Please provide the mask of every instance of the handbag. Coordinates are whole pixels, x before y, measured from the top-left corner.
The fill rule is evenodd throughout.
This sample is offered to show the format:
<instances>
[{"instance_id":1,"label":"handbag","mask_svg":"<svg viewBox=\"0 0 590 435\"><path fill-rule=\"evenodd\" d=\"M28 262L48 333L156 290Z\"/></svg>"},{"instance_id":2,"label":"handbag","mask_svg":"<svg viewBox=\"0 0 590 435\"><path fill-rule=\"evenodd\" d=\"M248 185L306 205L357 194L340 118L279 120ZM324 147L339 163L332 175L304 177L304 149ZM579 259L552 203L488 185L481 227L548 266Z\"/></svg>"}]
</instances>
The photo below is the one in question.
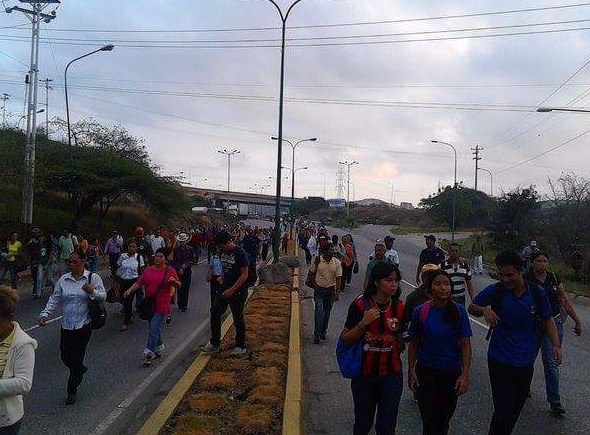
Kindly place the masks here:
<instances>
[{"instance_id":1,"label":"handbag","mask_svg":"<svg viewBox=\"0 0 590 435\"><path fill-rule=\"evenodd\" d=\"M355 261L353 268L353 272L354 274L358 274L359 270L359 266L357 261Z\"/></svg>"},{"instance_id":2,"label":"handbag","mask_svg":"<svg viewBox=\"0 0 590 435\"><path fill-rule=\"evenodd\" d=\"M155 306L157 295L161 289L167 281L168 275L168 267L166 267L162 281L158 287L158 289L154 296L148 298L144 298L141 302L136 305L136 310L139 317L142 320L150 321L155 313Z\"/></svg>"},{"instance_id":3,"label":"handbag","mask_svg":"<svg viewBox=\"0 0 590 435\"><path fill-rule=\"evenodd\" d=\"M107 317L107 313L106 308L103 302L99 300L95 299L90 299L88 303L89 314L91 321L91 326L93 330L98 330L105 326ZM91 284L93 272L90 272L87 283Z\"/></svg>"},{"instance_id":4,"label":"handbag","mask_svg":"<svg viewBox=\"0 0 590 435\"><path fill-rule=\"evenodd\" d=\"M361 372L363 347L364 343L362 338L352 345L347 345L344 341L342 335L341 335L338 340L336 348L336 354L338 366L343 377L351 379L359 376ZM362 297L365 306L365 310L369 310L370 306L366 297Z\"/></svg>"}]
</instances>

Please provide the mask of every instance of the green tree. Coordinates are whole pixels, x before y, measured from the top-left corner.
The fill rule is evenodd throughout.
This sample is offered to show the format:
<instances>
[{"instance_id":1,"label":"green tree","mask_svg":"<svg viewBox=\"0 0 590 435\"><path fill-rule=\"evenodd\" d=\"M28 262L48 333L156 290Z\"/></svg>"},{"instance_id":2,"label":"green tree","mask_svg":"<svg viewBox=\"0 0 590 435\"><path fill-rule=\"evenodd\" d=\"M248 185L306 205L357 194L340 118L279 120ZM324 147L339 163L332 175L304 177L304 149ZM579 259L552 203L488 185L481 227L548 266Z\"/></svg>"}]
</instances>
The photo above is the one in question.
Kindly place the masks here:
<instances>
[{"instance_id":1,"label":"green tree","mask_svg":"<svg viewBox=\"0 0 590 435\"><path fill-rule=\"evenodd\" d=\"M328 203L323 198L319 197L309 197L299 201L295 202L292 208L292 213L296 216L308 215L315 211L326 208L328 208Z\"/></svg>"},{"instance_id":2,"label":"green tree","mask_svg":"<svg viewBox=\"0 0 590 435\"><path fill-rule=\"evenodd\" d=\"M494 212L496 205L495 200L482 192L458 185L456 195L456 227L483 227L489 224L490 215ZM450 226L452 221L452 204L454 192L451 186L447 186L437 193L421 200L419 206L426 210L436 221L444 223Z\"/></svg>"},{"instance_id":3,"label":"green tree","mask_svg":"<svg viewBox=\"0 0 590 435\"><path fill-rule=\"evenodd\" d=\"M500 246L518 249L527 244L536 232L536 221L540 210L539 195L534 185L532 185L527 188L523 188L519 187L502 195L499 201L497 213L493 217L490 228L494 241Z\"/></svg>"}]
</instances>

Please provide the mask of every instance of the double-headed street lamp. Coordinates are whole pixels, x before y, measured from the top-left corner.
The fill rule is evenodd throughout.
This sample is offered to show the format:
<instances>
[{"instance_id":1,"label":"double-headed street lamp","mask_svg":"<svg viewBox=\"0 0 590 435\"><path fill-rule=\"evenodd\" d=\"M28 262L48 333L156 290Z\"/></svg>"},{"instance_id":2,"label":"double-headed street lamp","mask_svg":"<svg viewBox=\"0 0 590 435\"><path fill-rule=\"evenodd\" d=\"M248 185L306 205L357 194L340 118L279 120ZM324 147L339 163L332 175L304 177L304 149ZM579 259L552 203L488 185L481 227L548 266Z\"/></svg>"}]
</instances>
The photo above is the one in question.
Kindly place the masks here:
<instances>
[{"instance_id":1,"label":"double-headed street lamp","mask_svg":"<svg viewBox=\"0 0 590 435\"><path fill-rule=\"evenodd\" d=\"M222 149L224 150L218 150L218 154L219 153L226 155L227 155L228 166L227 175L227 192L230 192L230 183L231 163L231 157L232 155L241 153L241 151L236 149L229 151L226 149Z\"/></svg>"},{"instance_id":2,"label":"double-headed street lamp","mask_svg":"<svg viewBox=\"0 0 590 435\"><path fill-rule=\"evenodd\" d=\"M490 178L490 197L493 197L493 176L491 171L485 168L480 167L477 169L485 172L489 174Z\"/></svg>"},{"instance_id":3,"label":"double-headed street lamp","mask_svg":"<svg viewBox=\"0 0 590 435\"><path fill-rule=\"evenodd\" d=\"M296 168L294 168L294 166L290 168L288 167L282 166L281 169L287 169L291 170L292 185L291 194L291 207L293 207L295 193L294 195L295 181L294 183L295 177L295 173L298 171L303 170L307 170L308 168L307 166ZM284 177L287 178L289 177Z\"/></svg>"},{"instance_id":4,"label":"double-headed street lamp","mask_svg":"<svg viewBox=\"0 0 590 435\"><path fill-rule=\"evenodd\" d=\"M347 217L349 217L350 213L350 170L351 166L359 164L359 162L357 161L347 162L349 161L342 161L338 163L347 166Z\"/></svg>"},{"instance_id":5,"label":"double-headed street lamp","mask_svg":"<svg viewBox=\"0 0 590 435\"><path fill-rule=\"evenodd\" d=\"M280 252L280 222L281 180L282 152L283 130L283 109L284 95L285 45L286 23L291 11L301 0L294 1L288 8L284 14L279 5L273 0L268 0L276 9L282 22L281 54L280 71L280 84L279 107L278 125L277 150L277 169L275 203L275 209L273 243L273 252L274 262L278 261Z\"/></svg>"},{"instance_id":6,"label":"double-headed street lamp","mask_svg":"<svg viewBox=\"0 0 590 435\"><path fill-rule=\"evenodd\" d=\"M295 176L295 151L298 145L305 142L313 142L318 141L316 137L311 138L300 140L294 143L284 138L283 141L288 143L292 148L292 163L291 167L292 177L292 187L291 191L292 193L291 204L291 208L294 203L294 198ZM273 140L278 140L278 138L274 136L270 138Z\"/></svg>"},{"instance_id":7,"label":"double-headed street lamp","mask_svg":"<svg viewBox=\"0 0 590 435\"><path fill-rule=\"evenodd\" d=\"M72 164L73 160L73 155L71 137L70 113L69 109L68 86L67 75L69 67L75 62L96 53L106 51L112 51L115 45L109 44L98 49L78 57L70 61L66 66L64 73L64 87L65 93L66 111L66 115L68 138L68 142L70 163Z\"/></svg>"},{"instance_id":8,"label":"double-headed street lamp","mask_svg":"<svg viewBox=\"0 0 590 435\"><path fill-rule=\"evenodd\" d=\"M452 234L452 242L456 241L455 240L455 231L456 209L456 202L457 180L457 152L455 147L449 143L441 141L435 140L431 140L432 143L446 145L453 149L454 153L454 180L452 200L452 222L451 226Z\"/></svg>"}]
</instances>

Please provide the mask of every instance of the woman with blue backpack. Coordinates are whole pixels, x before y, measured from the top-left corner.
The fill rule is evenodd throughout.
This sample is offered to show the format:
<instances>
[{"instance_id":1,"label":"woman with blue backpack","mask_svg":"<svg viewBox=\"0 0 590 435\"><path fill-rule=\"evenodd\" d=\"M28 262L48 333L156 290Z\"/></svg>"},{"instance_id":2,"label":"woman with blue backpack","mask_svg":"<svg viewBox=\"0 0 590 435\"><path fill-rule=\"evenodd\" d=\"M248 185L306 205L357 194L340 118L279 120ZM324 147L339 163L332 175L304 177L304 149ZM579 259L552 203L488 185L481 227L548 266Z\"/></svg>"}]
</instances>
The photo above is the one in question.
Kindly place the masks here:
<instances>
[{"instance_id":1,"label":"woman with blue backpack","mask_svg":"<svg viewBox=\"0 0 590 435\"><path fill-rule=\"evenodd\" d=\"M453 302L451 298L451 280L446 272L439 270L427 274L426 287L433 298L416 308L412 315L409 328L410 343L408 349L408 386L416 395L423 424L423 435L448 434L450 421L455 411L458 397L466 393L469 383L469 375L472 353L470 339L472 332L467 313L464 307Z\"/></svg>"},{"instance_id":2,"label":"woman with blue backpack","mask_svg":"<svg viewBox=\"0 0 590 435\"><path fill-rule=\"evenodd\" d=\"M359 373L344 375L351 378L351 388L353 397L355 418L353 435L367 435L374 424L377 435L389 435L395 432L400 399L403 388L403 375L400 355L403 349L403 340L401 335L403 330L402 320L404 313L404 303L399 300L401 276L400 272L394 265L384 262L375 265L364 293L356 298L349 307L348 314L341 337L342 346L352 347L357 346L361 347Z\"/></svg>"}]
</instances>

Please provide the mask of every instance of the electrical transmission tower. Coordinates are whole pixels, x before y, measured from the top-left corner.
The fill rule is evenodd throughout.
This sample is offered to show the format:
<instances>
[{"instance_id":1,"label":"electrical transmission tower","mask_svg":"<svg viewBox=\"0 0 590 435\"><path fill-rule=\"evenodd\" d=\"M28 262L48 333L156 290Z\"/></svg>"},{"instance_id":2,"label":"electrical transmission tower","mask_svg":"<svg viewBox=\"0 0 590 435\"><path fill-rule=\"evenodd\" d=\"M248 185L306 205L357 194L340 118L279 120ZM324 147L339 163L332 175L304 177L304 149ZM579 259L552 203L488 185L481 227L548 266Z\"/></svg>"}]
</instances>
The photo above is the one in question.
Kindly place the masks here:
<instances>
[{"instance_id":1,"label":"electrical transmission tower","mask_svg":"<svg viewBox=\"0 0 590 435\"><path fill-rule=\"evenodd\" d=\"M475 162L475 183L474 187L477 192L478 189L478 178L479 166L479 162L482 158L479 153L484 149L478 146L480 145L476 143L476 147L470 149L474 152L472 154L474 155L473 159Z\"/></svg>"},{"instance_id":2,"label":"electrical transmission tower","mask_svg":"<svg viewBox=\"0 0 590 435\"><path fill-rule=\"evenodd\" d=\"M344 168L342 165L338 165L338 169L336 175L336 198L344 198L345 182L345 177Z\"/></svg>"},{"instance_id":3,"label":"electrical transmission tower","mask_svg":"<svg viewBox=\"0 0 590 435\"><path fill-rule=\"evenodd\" d=\"M36 126L38 77L39 47L40 25L41 21L48 23L52 21L56 16L56 9L53 10L48 14L42 11L51 4L59 5L61 0L18 0L22 3L30 4L31 9L27 9L17 6L9 7L4 10L8 13L15 11L21 12L32 22L32 34L30 60L30 69L26 76L27 92L26 115L27 121L26 136L27 140L25 149L23 194L22 201L21 224L25 233L28 234L32 225L34 190L36 133Z\"/></svg>"}]
</instances>

